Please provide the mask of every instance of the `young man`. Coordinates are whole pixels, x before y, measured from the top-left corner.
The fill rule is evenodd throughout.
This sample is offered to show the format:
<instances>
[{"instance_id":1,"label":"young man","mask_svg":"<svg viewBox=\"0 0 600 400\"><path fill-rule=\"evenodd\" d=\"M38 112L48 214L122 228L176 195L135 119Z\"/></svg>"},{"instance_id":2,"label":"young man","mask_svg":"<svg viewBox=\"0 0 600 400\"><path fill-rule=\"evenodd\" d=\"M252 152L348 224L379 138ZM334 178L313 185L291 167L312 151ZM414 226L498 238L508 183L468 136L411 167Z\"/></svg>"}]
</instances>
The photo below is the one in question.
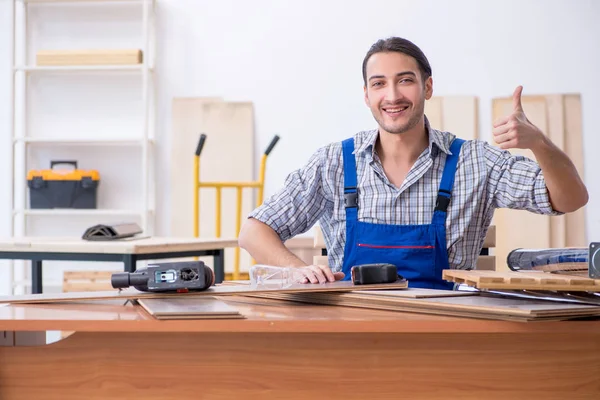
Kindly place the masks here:
<instances>
[{"instance_id":1,"label":"young man","mask_svg":"<svg viewBox=\"0 0 600 400\"><path fill-rule=\"evenodd\" d=\"M588 203L587 190L571 161L535 126L528 121L521 106L521 86L513 94L513 112L494 123L493 134L499 149L481 141L464 141L447 132L441 132L431 128L424 114L424 102L432 97L433 87L431 68L426 57L416 45L402 38L393 37L375 42L363 61L364 98L378 125L378 129L358 133L349 139L320 148L304 167L292 172L281 189L250 214L240 233L239 243L261 264L299 268L305 283L319 283L350 278L350 268L357 264L392 263L412 287L451 288L451 284L441 279L441 270L451 268L470 268L474 266L495 209L501 207L528 210L535 213L554 215L575 211ZM306 265L283 245L284 241L311 228L318 221L323 231L328 251L329 266ZM508 153L509 148L531 148L538 162Z\"/></svg>"}]
</instances>

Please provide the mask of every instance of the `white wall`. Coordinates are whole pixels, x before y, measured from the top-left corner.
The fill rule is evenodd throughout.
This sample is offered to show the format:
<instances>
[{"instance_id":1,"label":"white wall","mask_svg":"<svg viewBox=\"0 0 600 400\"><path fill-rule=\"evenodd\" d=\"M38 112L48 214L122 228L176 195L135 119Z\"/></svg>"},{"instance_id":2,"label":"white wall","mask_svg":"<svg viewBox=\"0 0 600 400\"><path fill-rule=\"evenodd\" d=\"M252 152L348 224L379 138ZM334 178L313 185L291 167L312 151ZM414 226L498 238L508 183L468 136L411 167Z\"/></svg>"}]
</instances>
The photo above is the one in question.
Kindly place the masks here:
<instances>
[{"instance_id":1,"label":"white wall","mask_svg":"<svg viewBox=\"0 0 600 400\"><path fill-rule=\"evenodd\" d=\"M492 97L511 95L515 85L524 84L524 94L566 93L574 92L582 94L586 178L591 200L588 207L588 239L600 239L600 182L590 173L599 167L595 151L600 139L595 130L600 124L600 75L600 24L600 2L592 0L457 0L453 1L375 0L366 1L322 0L285 1L279 0L157 0L158 36L157 64L158 92L157 136L158 166L157 234L168 234L169 144L171 99L180 96L220 96L230 100L253 101L256 109L257 153L261 153L276 132L282 138L268 161L266 195L277 189L291 170L302 165L318 146L348 137L359 130L373 127L373 120L362 100L361 62L366 51L375 40L392 35L404 36L418 44L428 56L433 68L435 95L477 95L480 99L480 129L485 139L490 137ZM120 35L130 35L132 41L139 38L139 26L127 22L136 15L132 6L106 6L118 11L94 12L45 10L55 22L39 23L38 41L49 43L118 43ZM10 0L0 0L0 181L7 190L0 191L0 235L8 235L10 216L9 135L10 85ZM51 119L53 101L67 103L70 92L82 89L76 82L65 80L52 82L55 98L45 92L47 102L38 104L39 122ZM105 96L123 81L109 82L97 80L96 96ZM123 116L122 124L113 123L113 129L124 131L131 123L129 116ZM93 24L91 16L97 16L101 24Z\"/></svg>"}]
</instances>

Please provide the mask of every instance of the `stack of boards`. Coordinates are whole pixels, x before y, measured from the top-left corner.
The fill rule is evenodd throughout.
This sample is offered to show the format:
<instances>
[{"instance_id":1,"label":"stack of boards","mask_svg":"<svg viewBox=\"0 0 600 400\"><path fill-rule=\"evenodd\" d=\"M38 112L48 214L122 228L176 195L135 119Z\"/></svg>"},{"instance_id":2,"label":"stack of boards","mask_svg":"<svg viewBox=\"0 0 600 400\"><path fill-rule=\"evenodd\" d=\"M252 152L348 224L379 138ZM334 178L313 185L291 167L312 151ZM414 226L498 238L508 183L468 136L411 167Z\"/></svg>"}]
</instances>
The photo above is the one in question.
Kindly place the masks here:
<instances>
[{"instance_id":1,"label":"stack of boards","mask_svg":"<svg viewBox=\"0 0 600 400\"><path fill-rule=\"evenodd\" d=\"M263 287L255 288L247 284L226 284L213 286L203 291L183 293L163 292L144 292L131 288L120 291L111 290L107 291L55 293L48 293L0 297L0 303L27 304L77 302L95 300L101 301L124 300L135 300L151 315L157 319L228 319L245 318L237 309L214 297L217 296L223 298L227 296L267 293L275 292L279 293L344 292L357 289L351 282L346 281L316 285L296 284L284 288L272 287ZM400 280L395 283L367 285L361 285L361 289L375 290L394 289L405 289L409 286L405 280Z\"/></svg>"},{"instance_id":2,"label":"stack of boards","mask_svg":"<svg viewBox=\"0 0 600 400\"><path fill-rule=\"evenodd\" d=\"M408 288L407 281L403 280L392 284L364 285L357 286L348 281L314 285L298 284L283 288L277 287L253 287L247 282L228 282L200 292L178 293L150 293L130 289L119 292L76 292L53 294L37 294L20 296L0 297L0 303L46 303L91 300L103 300L124 299L135 300L157 319L244 318L236 309L223 302L227 296L243 296L268 300L272 299L314 304L355 307L371 309L472 318L517 321L561 320L600 316L600 307L582 302L562 302L531 298L509 298L504 295L475 290L465 291L446 291ZM444 270L445 279L492 289L524 289L529 285L539 290L549 283L554 291L560 291L562 287L584 293L590 288L598 289L597 281L583 278L544 273L509 273L486 271L466 271ZM522 279L521 285L514 282L518 279Z\"/></svg>"},{"instance_id":3,"label":"stack of boards","mask_svg":"<svg viewBox=\"0 0 600 400\"><path fill-rule=\"evenodd\" d=\"M315 304L342 306L372 309L470 318L515 321L528 321L561 320L594 316L600 316L600 307L586 304L564 303L538 300L507 298L499 296L483 295L483 293L468 291L448 291L424 289L407 289L405 290L368 291L357 291L345 293L267 293L252 295L257 297Z\"/></svg>"}]
</instances>

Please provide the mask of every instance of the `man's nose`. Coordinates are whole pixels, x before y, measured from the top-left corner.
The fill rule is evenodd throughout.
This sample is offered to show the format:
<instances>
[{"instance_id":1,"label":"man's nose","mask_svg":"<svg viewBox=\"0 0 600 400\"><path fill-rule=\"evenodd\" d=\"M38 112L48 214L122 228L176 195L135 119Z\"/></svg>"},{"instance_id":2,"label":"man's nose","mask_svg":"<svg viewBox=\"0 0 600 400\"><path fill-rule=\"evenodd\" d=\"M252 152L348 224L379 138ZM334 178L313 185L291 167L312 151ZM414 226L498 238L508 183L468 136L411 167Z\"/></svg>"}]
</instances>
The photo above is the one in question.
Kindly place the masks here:
<instances>
[{"instance_id":1,"label":"man's nose","mask_svg":"<svg viewBox=\"0 0 600 400\"><path fill-rule=\"evenodd\" d=\"M390 102L394 102L402 98L403 96L397 85L396 85L391 84L387 86L385 96L385 100Z\"/></svg>"}]
</instances>

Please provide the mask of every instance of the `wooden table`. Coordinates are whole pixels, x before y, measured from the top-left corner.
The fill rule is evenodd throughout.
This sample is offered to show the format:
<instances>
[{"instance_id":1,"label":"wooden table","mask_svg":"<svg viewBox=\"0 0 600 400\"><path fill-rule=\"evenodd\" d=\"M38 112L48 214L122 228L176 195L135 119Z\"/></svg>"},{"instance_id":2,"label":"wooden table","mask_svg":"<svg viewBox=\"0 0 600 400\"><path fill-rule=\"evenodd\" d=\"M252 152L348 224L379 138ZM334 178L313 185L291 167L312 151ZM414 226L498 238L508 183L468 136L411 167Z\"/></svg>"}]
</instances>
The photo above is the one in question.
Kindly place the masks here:
<instances>
[{"instance_id":1,"label":"wooden table","mask_svg":"<svg viewBox=\"0 0 600 400\"><path fill-rule=\"evenodd\" d=\"M0 342L4 336L5 345L0 347L0 399L146 399L471 399L600 399L600 321L522 323L455 318L326 306L307 305L237 297L225 299L247 316L247 320L191 320L163 321L153 320L138 307L97 304L12 305L0 308ZM43 346L13 346L13 337L25 345L35 336L34 331L63 330L77 332L62 341Z\"/></svg>"},{"instance_id":2,"label":"wooden table","mask_svg":"<svg viewBox=\"0 0 600 400\"><path fill-rule=\"evenodd\" d=\"M217 283L222 282L224 278L224 249L237 246L237 239L213 238L187 238L165 237L138 238L110 241L86 241L79 238L33 237L0 239L0 259L19 259L32 261L32 293L42 293L42 261L47 260L76 261L119 261L124 263L124 271L131 272L135 271L137 260L149 260L184 257L207 256L213 256L214 263L215 279Z\"/></svg>"}]
</instances>

